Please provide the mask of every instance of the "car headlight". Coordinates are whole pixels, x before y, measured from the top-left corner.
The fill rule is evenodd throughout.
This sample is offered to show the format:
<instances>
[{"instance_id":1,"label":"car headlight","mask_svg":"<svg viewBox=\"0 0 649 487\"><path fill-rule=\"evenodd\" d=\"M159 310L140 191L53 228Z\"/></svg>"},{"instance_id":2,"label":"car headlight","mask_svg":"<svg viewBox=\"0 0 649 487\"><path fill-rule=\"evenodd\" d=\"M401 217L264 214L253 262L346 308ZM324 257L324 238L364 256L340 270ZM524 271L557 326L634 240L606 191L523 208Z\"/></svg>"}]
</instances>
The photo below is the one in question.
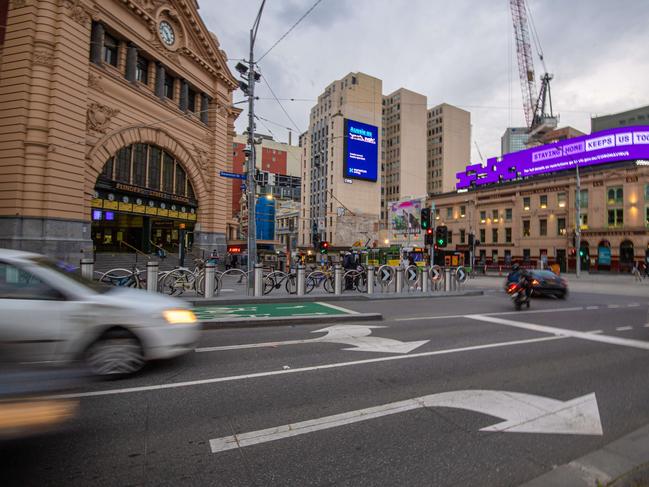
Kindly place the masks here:
<instances>
[{"instance_id":1,"label":"car headlight","mask_svg":"<svg viewBox=\"0 0 649 487\"><path fill-rule=\"evenodd\" d=\"M195 314L191 310L181 309L167 309L162 312L164 319L170 324L189 324L197 322Z\"/></svg>"}]
</instances>

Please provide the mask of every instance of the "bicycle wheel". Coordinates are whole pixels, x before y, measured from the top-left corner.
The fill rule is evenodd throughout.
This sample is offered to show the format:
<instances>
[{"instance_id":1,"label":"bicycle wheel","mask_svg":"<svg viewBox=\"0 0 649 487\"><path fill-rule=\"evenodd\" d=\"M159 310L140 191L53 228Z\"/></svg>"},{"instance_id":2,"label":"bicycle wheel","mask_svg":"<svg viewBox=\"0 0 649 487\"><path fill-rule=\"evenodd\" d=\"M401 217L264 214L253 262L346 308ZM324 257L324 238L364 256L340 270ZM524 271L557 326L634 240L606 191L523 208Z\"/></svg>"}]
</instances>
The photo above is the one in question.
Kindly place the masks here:
<instances>
[{"instance_id":1,"label":"bicycle wheel","mask_svg":"<svg viewBox=\"0 0 649 487\"><path fill-rule=\"evenodd\" d=\"M312 277L310 277L305 279L305 294L308 294L312 292L318 284L317 280Z\"/></svg>"},{"instance_id":2,"label":"bicycle wheel","mask_svg":"<svg viewBox=\"0 0 649 487\"><path fill-rule=\"evenodd\" d=\"M285 287L287 292L290 294L296 294L297 292L297 278L294 274L290 274L286 279Z\"/></svg>"},{"instance_id":3,"label":"bicycle wheel","mask_svg":"<svg viewBox=\"0 0 649 487\"><path fill-rule=\"evenodd\" d=\"M334 293L335 289L334 287L335 285L333 276L326 276L324 279L324 286L323 286L326 292L330 293Z\"/></svg>"},{"instance_id":4,"label":"bicycle wheel","mask_svg":"<svg viewBox=\"0 0 649 487\"><path fill-rule=\"evenodd\" d=\"M354 281L354 286L356 290L362 293L366 293L367 291L367 278L366 274L361 274L356 277Z\"/></svg>"},{"instance_id":5,"label":"bicycle wheel","mask_svg":"<svg viewBox=\"0 0 649 487\"><path fill-rule=\"evenodd\" d=\"M100 277L99 281L105 283L115 286L125 286L130 280L132 273L130 270L122 268L116 268L110 270L106 272Z\"/></svg>"},{"instance_id":6,"label":"bicycle wheel","mask_svg":"<svg viewBox=\"0 0 649 487\"><path fill-rule=\"evenodd\" d=\"M274 278L270 276L266 276L263 281L264 285L263 290L263 294L266 295L273 291L274 290L276 286L279 287Z\"/></svg>"},{"instance_id":7,"label":"bicycle wheel","mask_svg":"<svg viewBox=\"0 0 649 487\"><path fill-rule=\"evenodd\" d=\"M163 293L173 296L177 296L184 293L187 290L194 289L195 277L191 271L184 269L178 269L168 273L162 281L161 288Z\"/></svg>"}]
</instances>

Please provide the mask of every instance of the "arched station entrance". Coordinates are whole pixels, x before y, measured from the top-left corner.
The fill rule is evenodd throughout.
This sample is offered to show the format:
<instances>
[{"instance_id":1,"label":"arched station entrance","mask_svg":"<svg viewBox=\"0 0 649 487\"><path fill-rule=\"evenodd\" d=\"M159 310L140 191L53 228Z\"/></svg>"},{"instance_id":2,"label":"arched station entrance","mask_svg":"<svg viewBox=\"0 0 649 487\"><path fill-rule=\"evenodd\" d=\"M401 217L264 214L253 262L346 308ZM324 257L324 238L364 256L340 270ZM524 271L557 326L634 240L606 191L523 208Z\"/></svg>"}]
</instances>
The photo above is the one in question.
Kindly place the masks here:
<instances>
[{"instance_id":1,"label":"arched station entrance","mask_svg":"<svg viewBox=\"0 0 649 487\"><path fill-rule=\"evenodd\" d=\"M619 263L621 272L629 272L633 268L634 262L634 247L633 242L629 240L626 240L620 243L620 254Z\"/></svg>"},{"instance_id":2,"label":"arched station entrance","mask_svg":"<svg viewBox=\"0 0 649 487\"><path fill-rule=\"evenodd\" d=\"M192 184L182 163L166 150L154 144L136 143L121 148L106 161L96 182L94 196L91 202L92 238L96 252L132 252L134 248L147 253L155 251L155 246L162 246L167 252L177 253L181 239L190 249L193 241L193 230L197 219L198 203Z\"/></svg>"}]
</instances>

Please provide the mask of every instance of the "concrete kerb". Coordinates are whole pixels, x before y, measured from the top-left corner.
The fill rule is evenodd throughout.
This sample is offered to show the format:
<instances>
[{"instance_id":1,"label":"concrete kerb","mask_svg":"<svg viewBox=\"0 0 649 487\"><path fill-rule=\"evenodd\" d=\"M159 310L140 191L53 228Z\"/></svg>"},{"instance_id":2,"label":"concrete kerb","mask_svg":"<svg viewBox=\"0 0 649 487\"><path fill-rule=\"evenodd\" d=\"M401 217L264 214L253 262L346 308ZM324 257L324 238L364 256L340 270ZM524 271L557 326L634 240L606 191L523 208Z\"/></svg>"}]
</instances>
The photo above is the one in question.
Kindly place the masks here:
<instances>
[{"instance_id":1,"label":"concrete kerb","mask_svg":"<svg viewBox=\"0 0 649 487\"><path fill-rule=\"evenodd\" d=\"M615 487L633 487L641 485L646 485L649 478L649 424L599 449L566 464L562 465L543 475L521 485L521 487L588 487L600 486Z\"/></svg>"},{"instance_id":2,"label":"concrete kerb","mask_svg":"<svg viewBox=\"0 0 649 487\"><path fill-rule=\"evenodd\" d=\"M349 301L369 301L376 300L442 298L457 297L479 296L484 294L484 290L467 290L447 293L434 292L424 293L405 293L401 294L391 293L379 293L370 295L361 293L336 295L331 294L325 295L309 295L301 296L293 295L249 297L245 296L241 297L223 297L207 299L203 298L189 297L185 299L193 306L226 305L232 305L264 303L322 302Z\"/></svg>"},{"instance_id":3,"label":"concrete kerb","mask_svg":"<svg viewBox=\"0 0 649 487\"><path fill-rule=\"evenodd\" d=\"M295 325L324 324L346 322L371 321L382 321L384 316L380 313L357 313L355 314L347 314L316 316L299 316L267 317L251 318L247 317L218 319L201 322L203 328L208 330L217 329L247 327L257 327L281 325Z\"/></svg>"}]
</instances>

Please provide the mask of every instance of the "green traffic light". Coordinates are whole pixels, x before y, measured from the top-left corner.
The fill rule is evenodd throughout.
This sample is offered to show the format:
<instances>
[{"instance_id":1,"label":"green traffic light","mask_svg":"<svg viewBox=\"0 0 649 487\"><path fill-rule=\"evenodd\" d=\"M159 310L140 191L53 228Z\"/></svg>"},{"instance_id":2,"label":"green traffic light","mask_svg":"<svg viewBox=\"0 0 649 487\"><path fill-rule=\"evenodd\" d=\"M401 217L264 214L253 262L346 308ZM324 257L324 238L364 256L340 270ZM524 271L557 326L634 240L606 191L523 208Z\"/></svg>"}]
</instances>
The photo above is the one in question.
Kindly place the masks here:
<instances>
[{"instance_id":1,"label":"green traffic light","mask_svg":"<svg viewBox=\"0 0 649 487\"><path fill-rule=\"evenodd\" d=\"M443 245L444 241L443 239L438 239L438 243L439 245Z\"/></svg>"}]
</instances>

